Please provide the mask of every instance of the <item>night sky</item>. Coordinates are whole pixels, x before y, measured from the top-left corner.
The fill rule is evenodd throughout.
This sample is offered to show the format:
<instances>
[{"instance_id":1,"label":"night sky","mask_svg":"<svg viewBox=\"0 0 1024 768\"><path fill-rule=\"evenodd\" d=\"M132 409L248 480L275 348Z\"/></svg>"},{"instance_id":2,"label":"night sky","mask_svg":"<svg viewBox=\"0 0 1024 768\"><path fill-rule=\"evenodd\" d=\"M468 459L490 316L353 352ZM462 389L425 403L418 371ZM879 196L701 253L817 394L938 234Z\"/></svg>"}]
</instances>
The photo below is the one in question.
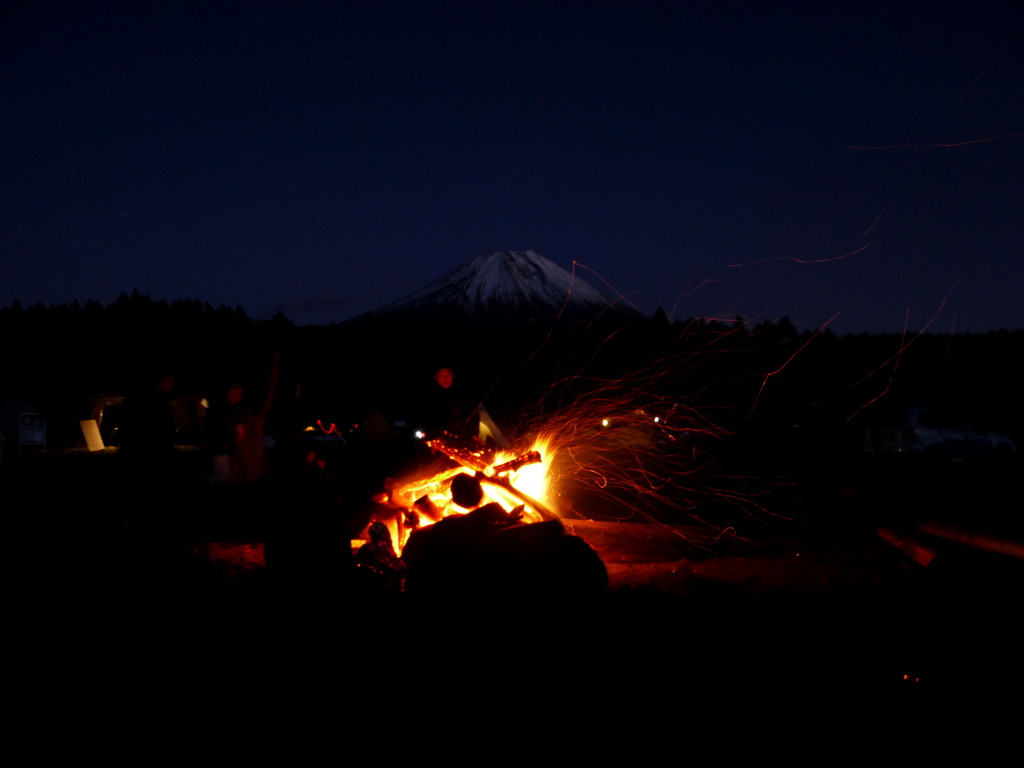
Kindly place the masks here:
<instances>
[{"instance_id":1,"label":"night sky","mask_svg":"<svg viewBox=\"0 0 1024 768\"><path fill-rule=\"evenodd\" d=\"M106 303L135 288L156 299L196 298L266 317L279 310L298 322L340 321L400 297L483 252L532 249L600 286L602 278L646 313L662 306L672 318L746 316L756 322L786 315L800 328L829 324L837 333L899 332L905 325L941 332L1024 328L1024 5L1018 2L702 3L680 2L41 2L5 0L0 9L0 305L96 300Z\"/></svg>"}]
</instances>

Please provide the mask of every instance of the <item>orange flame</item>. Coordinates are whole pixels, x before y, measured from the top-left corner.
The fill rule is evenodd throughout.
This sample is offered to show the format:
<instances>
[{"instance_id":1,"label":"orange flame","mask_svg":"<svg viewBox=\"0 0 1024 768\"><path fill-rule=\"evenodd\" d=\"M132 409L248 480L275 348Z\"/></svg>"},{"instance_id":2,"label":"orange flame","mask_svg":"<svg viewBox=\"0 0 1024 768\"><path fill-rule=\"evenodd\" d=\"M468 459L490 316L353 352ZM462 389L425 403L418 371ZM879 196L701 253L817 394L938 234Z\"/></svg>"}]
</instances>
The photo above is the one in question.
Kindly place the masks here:
<instances>
[{"instance_id":1,"label":"orange flame","mask_svg":"<svg viewBox=\"0 0 1024 768\"><path fill-rule=\"evenodd\" d=\"M386 505L390 511L378 513L373 520L382 522L388 527L396 552L400 555L413 531L431 525L448 516L466 513L452 502L450 488L452 478L461 473L473 476L474 470L464 465L441 471L427 478L395 484L387 494L381 494L376 500ZM539 453L541 460L500 474L494 473L496 468L523 455L515 451L500 451L480 472L484 494L482 504L496 502L508 512L524 505L521 520L526 523L539 522L549 510L549 476L553 455L550 449L551 441L546 437L534 441L529 450ZM538 509L524 497L544 505L545 509ZM512 493L501 485L511 486Z\"/></svg>"}]
</instances>

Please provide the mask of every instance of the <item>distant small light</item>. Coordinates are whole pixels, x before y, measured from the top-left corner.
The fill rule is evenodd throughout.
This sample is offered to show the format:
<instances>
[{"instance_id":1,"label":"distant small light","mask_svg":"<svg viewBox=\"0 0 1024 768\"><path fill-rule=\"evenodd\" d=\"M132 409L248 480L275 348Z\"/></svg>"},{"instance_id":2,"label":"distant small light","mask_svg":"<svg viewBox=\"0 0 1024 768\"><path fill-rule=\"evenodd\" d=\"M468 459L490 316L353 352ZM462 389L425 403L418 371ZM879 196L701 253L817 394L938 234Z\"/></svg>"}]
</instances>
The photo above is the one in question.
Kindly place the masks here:
<instances>
[{"instance_id":1,"label":"distant small light","mask_svg":"<svg viewBox=\"0 0 1024 768\"><path fill-rule=\"evenodd\" d=\"M607 419L603 419L602 422L602 426L607 427L609 423Z\"/></svg>"},{"instance_id":2,"label":"distant small light","mask_svg":"<svg viewBox=\"0 0 1024 768\"><path fill-rule=\"evenodd\" d=\"M655 423L659 423L660 422L660 418L656 416L655 418L654 416L654 421Z\"/></svg>"},{"instance_id":3,"label":"distant small light","mask_svg":"<svg viewBox=\"0 0 1024 768\"><path fill-rule=\"evenodd\" d=\"M203 398L200 402L201 406L208 409L209 407L209 403L207 399Z\"/></svg>"},{"instance_id":4,"label":"distant small light","mask_svg":"<svg viewBox=\"0 0 1024 768\"><path fill-rule=\"evenodd\" d=\"M425 437L425 433L421 431L416 431L414 436L418 439L422 439Z\"/></svg>"}]
</instances>

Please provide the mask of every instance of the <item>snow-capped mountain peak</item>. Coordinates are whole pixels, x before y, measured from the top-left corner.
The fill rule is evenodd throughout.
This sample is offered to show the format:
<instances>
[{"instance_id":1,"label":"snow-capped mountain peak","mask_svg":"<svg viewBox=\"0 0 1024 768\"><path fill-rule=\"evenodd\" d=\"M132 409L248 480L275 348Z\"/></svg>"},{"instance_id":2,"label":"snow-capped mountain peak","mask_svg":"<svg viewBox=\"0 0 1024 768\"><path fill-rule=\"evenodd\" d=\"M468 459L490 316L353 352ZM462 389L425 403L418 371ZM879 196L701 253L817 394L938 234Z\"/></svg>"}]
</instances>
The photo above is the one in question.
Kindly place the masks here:
<instances>
[{"instance_id":1,"label":"snow-capped mountain peak","mask_svg":"<svg viewBox=\"0 0 1024 768\"><path fill-rule=\"evenodd\" d=\"M612 299L585 281L533 251L519 252L508 251L481 255L420 290L371 312L371 316L428 312L432 314L458 315L501 322L562 317L566 319L590 319L606 313L637 319L641 314L625 303Z\"/></svg>"}]
</instances>

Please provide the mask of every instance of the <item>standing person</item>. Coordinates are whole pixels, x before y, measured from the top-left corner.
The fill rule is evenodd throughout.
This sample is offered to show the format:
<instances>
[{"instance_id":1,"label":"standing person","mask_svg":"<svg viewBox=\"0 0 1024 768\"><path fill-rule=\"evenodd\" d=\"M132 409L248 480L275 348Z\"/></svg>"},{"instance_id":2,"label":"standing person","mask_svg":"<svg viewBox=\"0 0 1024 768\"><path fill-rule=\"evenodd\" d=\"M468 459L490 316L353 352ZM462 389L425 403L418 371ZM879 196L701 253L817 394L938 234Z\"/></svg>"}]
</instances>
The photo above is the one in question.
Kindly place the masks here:
<instances>
[{"instance_id":1,"label":"standing person","mask_svg":"<svg viewBox=\"0 0 1024 768\"><path fill-rule=\"evenodd\" d=\"M234 382L229 389L226 396L227 409L226 418L230 431L231 445L229 471L229 482L236 483L254 482L263 474L264 456L264 421L262 413L257 413L244 399L245 392L240 382Z\"/></svg>"},{"instance_id":2,"label":"standing person","mask_svg":"<svg viewBox=\"0 0 1024 768\"><path fill-rule=\"evenodd\" d=\"M240 380L233 381L226 393L223 407L210 414L211 422L208 434L208 445L213 455L213 482L244 483L253 483L266 473L265 442L265 423L276 389L279 354L275 352L268 388L261 408L257 411L245 400L245 388Z\"/></svg>"},{"instance_id":3,"label":"standing person","mask_svg":"<svg viewBox=\"0 0 1024 768\"><path fill-rule=\"evenodd\" d=\"M476 435L478 428L478 415L474 406L469 405L464 394L455 384L455 374L452 368L444 367L436 370L434 377L435 385L431 390L425 409L426 431L429 436L434 436L444 430L458 434Z\"/></svg>"}]
</instances>

